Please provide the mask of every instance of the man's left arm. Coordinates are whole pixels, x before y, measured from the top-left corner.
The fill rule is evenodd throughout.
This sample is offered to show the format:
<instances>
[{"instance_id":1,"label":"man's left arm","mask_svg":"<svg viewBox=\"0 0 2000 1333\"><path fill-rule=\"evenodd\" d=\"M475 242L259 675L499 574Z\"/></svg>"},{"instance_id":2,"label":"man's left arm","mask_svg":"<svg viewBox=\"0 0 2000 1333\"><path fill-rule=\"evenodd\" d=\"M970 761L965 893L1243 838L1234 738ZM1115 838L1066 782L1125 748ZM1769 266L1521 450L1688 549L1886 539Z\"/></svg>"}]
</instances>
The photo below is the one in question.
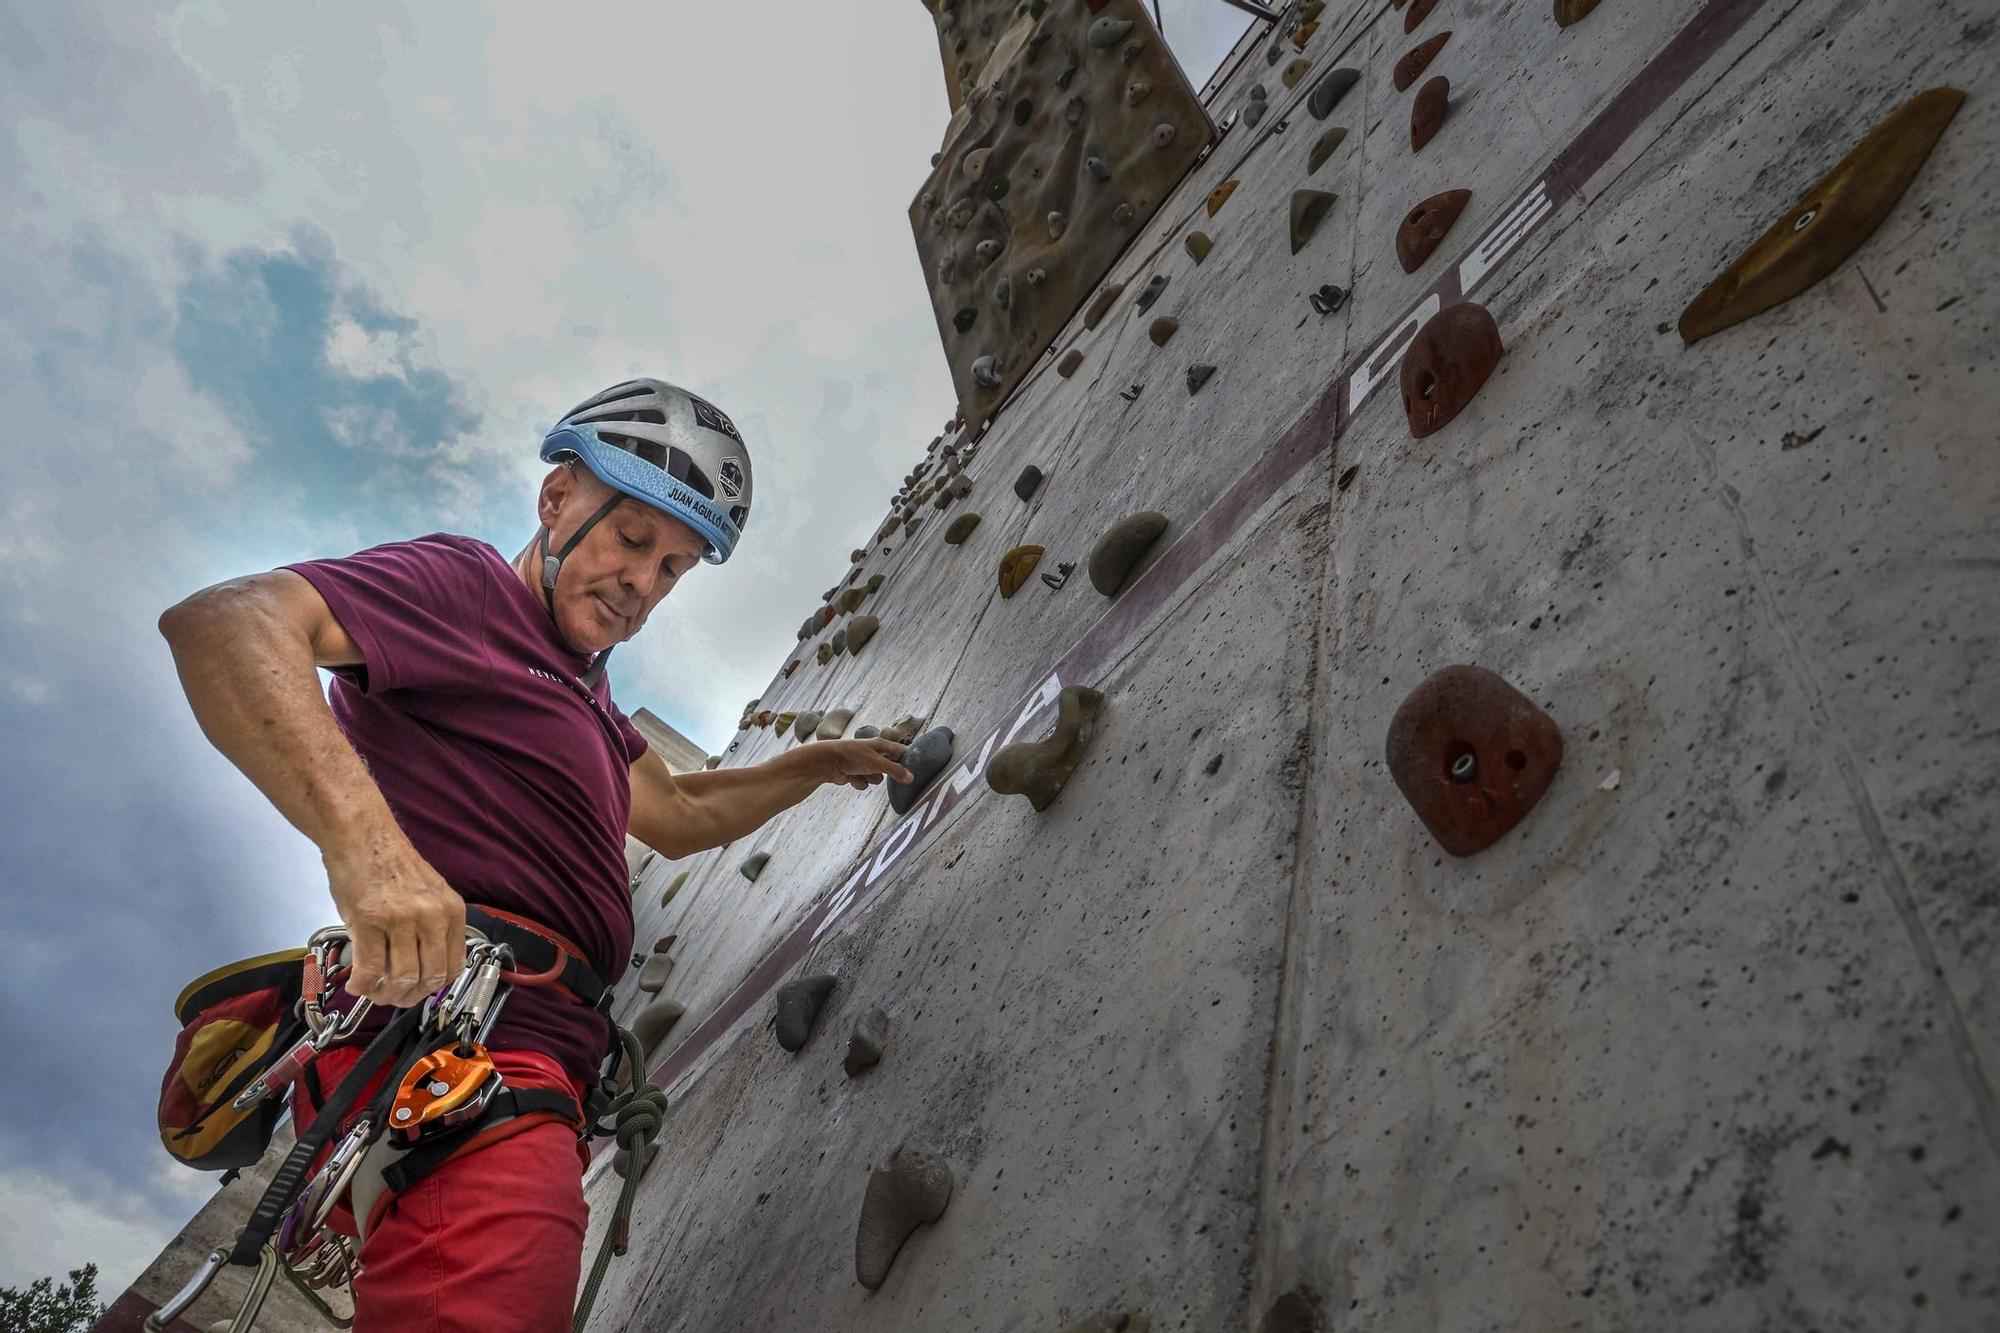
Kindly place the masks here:
<instances>
[{"instance_id":1,"label":"man's left arm","mask_svg":"<svg viewBox=\"0 0 2000 1333\"><path fill-rule=\"evenodd\" d=\"M905 746L877 738L815 742L793 748L759 765L673 774L650 747L631 766L631 810L627 828L632 836L673 860L728 843L755 830L779 813L801 802L821 785L840 781L863 791L887 778L905 782L913 779L900 762Z\"/></svg>"}]
</instances>

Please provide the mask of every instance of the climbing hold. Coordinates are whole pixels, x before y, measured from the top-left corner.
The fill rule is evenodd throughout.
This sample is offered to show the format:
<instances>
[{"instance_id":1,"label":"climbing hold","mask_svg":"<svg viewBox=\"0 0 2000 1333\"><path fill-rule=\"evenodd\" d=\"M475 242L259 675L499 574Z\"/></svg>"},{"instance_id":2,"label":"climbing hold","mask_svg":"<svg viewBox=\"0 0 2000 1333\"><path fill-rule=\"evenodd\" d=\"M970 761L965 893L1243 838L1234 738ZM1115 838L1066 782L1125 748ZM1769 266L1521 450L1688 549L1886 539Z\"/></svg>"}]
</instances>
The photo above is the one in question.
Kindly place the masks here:
<instances>
[{"instance_id":1,"label":"climbing hold","mask_svg":"<svg viewBox=\"0 0 2000 1333\"><path fill-rule=\"evenodd\" d=\"M664 953L655 953L648 956L639 969L636 985L640 991L650 994L656 994L663 989L673 969L674 961Z\"/></svg>"},{"instance_id":2,"label":"climbing hold","mask_svg":"<svg viewBox=\"0 0 2000 1333\"><path fill-rule=\"evenodd\" d=\"M902 1246L919 1225L937 1221L946 1211L954 1188L950 1164L936 1151L913 1141L904 1141L885 1165L872 1170L862 1205L855 1243L857 1279L870 1290L880 1288Z\"/></svg>"},{"instance_id":3,"label":"climbing hold","mask_svg":"<svg viewBox=\"0 0 2000 1333\"><path fill-rule=\"evenodd\" d=\"M866 593L872 595L881 588L885 580L885 574L878 573L871 576L865 585Z\"/></svg>"},{"instance_id":4,"label":"climbing hold","mask_svg":"<svg viewBox=\"0 0 2000 1333\"><path fill-rule=\"evenodd\" d=\"M1463 212L1471 197L1470 190L1458 189L1443 192L1426 199L1413 208L1400 225L1396 238L1396 252L1405 273L1414 273L1430 256Z\"/></svg>"},{"instance_id":5,"label":"climbing hold","mask_svg":"<svg viewBox=\"0 0 2000 1333\"><path fill-rule=\"evenodd\" d=\"M1469 403L1489 377L1504 351L1495 320L1484 307L1468 302L1447 307L1424 324L1415 335L1403 361L1401 371L1401 392L1410 429L1415 438L1424 438L1443 428Z\"/></svg>"},{"instance_id":6,"label":"climbing hold","mask_svg":"<svg viewBox=\"0 0 2000 1333\"><path fill-rule=\"evenodd\" d=\"M1005 197L1010 188L1010 179L1004 175L998 175L986 184L983 192L988 199L997 201Z\"/></svg>"},{"instance_id":7,"label":"climbing hold","mask_svg":"<svg viewBox=\"0 0 2000 1333\"><path fill-rule=\"evenodd\" d=\"M788 678L798 669L801 664L801 659L794 658L790 660L782 670L783 677Z\"/></svg>"},{"instance_id":8,"label":"climbing hold","mask_svg":"<svg viewBox=\"0 0 2000 1333\"><path fill-rule=\"evenodd\" d=\"M633 1035L638 1041L649 1058L671 1028L685 1014L684 1006L671 999L655 999L638 1012L630 1026Z\"/></svg>"},{"instance_id":9,"label":"climbing hold","mask_svg":"<svg viewBox=\"0 0 2000 1333\"><path fill-rule=\"evenodd\" d=\"M1293 34L1291 39L1296 49L1302 50L1316 32L1319 26L1318 22L1305 22Z\"/></svg>"},{"instance_id":10,"label":"climbing hold","mask_svg":"<svg viewBox=\"0 0 2000 1333\"><path fill-rule=\"evenodd\" d=\"M882 1057L889 1017L878 1007L871 1007L856 1020L844 1060L844 1068L849 1077L855 1077L879 1063Z\"/></svg>"},{"instance_id":11,"label":"climbing hold","mask_svg":"<svg viewBox=\"0 0 2000 1333\"><path fill-rule=\"evenodd\" d=\"M1164 292L1169 280L1167 274L1156 274L1150 279L1135 302L1136 308L1142 311L1149 309Z\"/></svg>"},{"instance_id":12,"label":"climbing hold","mask_svg":"<svg viewBox=\"0 0 2000 1333\"><path fill-rule=\"evenodd\" d=\"M960 171L970 181L975 183L982 179L992 150L988 147L981 147L968 152L961 162Z\"/></svg>"},{"instance_id":13,"label":"climbing hold","mask_svg":"<svg viewBox=\"0 0 2000 1333\"><path fill-rule=\"evenodd\" d=\"M1298 254L1311 239L1320 223L1332 207L1337 197L1333 193L1301 188L1293 193L1290 206L1290 237L1292 254Z\"/></svg>"},{"instance_id":14,"label":"climbing hold","mask_svg":"<svg viewBox=\"0 0 2000 1333\"><path fill-rule=\"evenodd\" d=\"M1066 226L1066 216L1059 211L1051 211L1047 216L1047 224L1051 240L1059 239Z\"/></svg>"},{"instance_id":15,"label":"climbing hold","mask_svg":"<svg viewBox=\"0 0 2000 1333\"><path fill-rule=\"evenodd\" d=\"M846 627L836 631L829 641L829 645L835 657L841 655L846 651Z\"/></svg>"},{"instance_id":16,"label":"climbing hold","mask_svg":"<svg viewBox=\"0 0 2000 1333\"><path fill-rule=\"evenodd\" d=\"M1107 17L1099 18L1092 22L1087 31L1087 40L1091 46L1100 49L1107 49L1120 43L1132 29L1134 25L1132 21Z\"/></svg>"},{"instance_id":17,"label":"climbing hold","mask_svg":"<svg viewBox=\"0 0 2000 1333\"><path fill-rule=\"evenodd\" d=\"M990 265L998 256L1002 247L1001 242L997 239L990 238L979 241L975 248L975 256L980 262L982 266Z\"/></svg>"},{"instance_id":18,"label":"climbing hold","mask_svg":"<svg viewBox=\"0 0 2000 1333\"><path fill-rule=\"evenodd\" d=\"M840 611L851 614L858 609L868 592L865 588L857 586L846 590L841 596L837 604Z\"/></svg>"},{"instance_id":19,"label":"climbing hold","mask_svg":"<svg viewBox=\"0 0 2000 1333\"><path fill-rule=\"evenodd\" d=\"M965 541L982 520L978 513L965 513L957 517L947 528L944 534L944 541L948 544L956 546Z\"/></svg>"},{"instance_id":20,"label":"climbing hold","mask_svg":"<svg viewBox=\"0 0 2000 1333\"><path fill-rule=\"evenodd\" d=\"M1869 132L1776 223L1745 250L1689 304L1679 319L1679 332L1688 344L1730 327L1797 296L1833 272L1862 246L1886 219L1922 167L1965 97L1958 89L1940 86L1915 95Z\"/></svg>"},{"instance_id":21,"label":"climbing hold","mask_svg":"<svg viewBox=\"0 0 2000 1333\"><path fill-rule=\"evenodd\" d=\"M1405 33L1411 33L1432 12L1438 0L1412 0L1405 14Z\"/></svg>"},{"instance_id":22,"label":"climbing hold","mask_svg":"<svg viewBox=\"0 0 2000 1333\"><path fill-rule=\"evenodd\" d=\"M1171 145L1177 137L1177 130L1175 126L1169 123L1163 122L1155 126L1151 135L1153 145L1157 148L1163 149Z\"/></svg>"},{"instance_id":23,"label":"climbing hold","mask_svg":"<svg viewBox=\"0 0 2000 1333\"><path fill-rule=\"evenodd\" d=\"M1187 386L1189 395L1192 396L1200 390L1217 369L1214 365L1204 364L1196 364L1190 366L1187 372Z\"/></svg>"},{"instance_id":24,"label":"climbing hold","mask_svg":"<svg viewBox=\"0 0 2000 1333\"><path fill-rule=\"evenodd\" d=\"M1002 381L997 369L997 358L989 354L975 359L970 368L973 381L977 387L990 390L999 388Z\"/></svg>"},{"instance_id":25,"label":"climbing hold","mask_svg":"<svg viewBox=\"0 0 2000 1333\"><path fill-rule=\"evenodd\" d=\"M897 814L906 814L917 799L949 764L952 757L954 734L950 728L941 726L930 729L910 743L901 757L901 763L912 775L913 781L907 784L891 779L887 782L889 804Z\"/></svg>"},{"instance_id":26,"label":"climbing hold","mask_svg":"<svg viewBox=\"0 0 2000 1333\"><path fill-rule=\"evenodd\" d=\"M1281 73L1281 81L1288 90L1295 87L1310 70L1312 63L1309 59L1299 58L1290 62Z\"/></svg>"},{"instance_id":27,"label":"climbing hold","mask_svg":"<svg viewBox=\"0 0 2000 1333\"><path fill-rule=\"evenodd\" d=\"M1423 72L1453 34L1448 30L1427 39L1400 57L1393 69L1392 81L1397 92L1407 90Z\"/></svg>"},{"instance_id":28,"label":"climbing hold","mask_svg":"<svg viewBox=\"0 0 2000 1333\"><path fill-rule=\"evenodd\" d=\"M1044 552L1044 548L1036 545L1024 545L1014 548L1001 558L998 567L998 579L1000 595L1004 598L1011 598L1027 580Z\"/></svg>"},{"instance_id":29,"label":"climbing hold","mask_svg":"<svg viewBox=\"0 0 2000 1333\"><path fill-rule=\"evenodd\" d=\"M662 908L668 907L689 879L690 872L685 870L678 873L663 892L660 904Z\"/></svg>"},{"instance_id":30,"label":"climbing hold","mask_svg":"<svg viewBox=\"0 0 2000 1333\"><path fill-rule=\"evenodd\" d=\"M1128 67L1134 64L1144 49L1144 42L1135 41L1125 45L1121 51L1121 62Z\"/></svg>"},{"instance_id":31,"label":"climbing hold","mask_svg":"<svg viewBox=\"0 0 2000 1333\"><path fill-rule=\"evenodd\" d=\"M811 1033L812 1025L837 983L833 974L814 974L793 978L780 985L776 993L776 1036L781 1047L789 1052L797 1052L805 1045Z\"/></svg>"},{"instance_id":32,"label":"climbing hold","mask_svg":"<svg viewBox=\"0 0 2000 1333\"><path fill-rule=\"evenodd\" d=\"M761 710L754 717L753 724L761 728L769 726L775 715L771 710Z\"/></svg>"},{"instance_id":33,"label":"climbing hold","mask_svg":"<svg viewBox=\"0 0 2000 1333\"><path fill-rule=\"evenodd\" d=\"M1041 740L1009 744L992 757L987 769L988 786L997 793L1025 795L1036 810L1043 811L1055 800L1079 764L1093 734L1105 698L1098 690L1073 684L1063 688L1058 699L1058 721L1048 736Z\"/></svg>"},{"instance_id":34,"label":"climbing hold","mask_svg":"<svg viewBox=\"0 0 2000 1333\"><path fill-rule=\"evenodd\" d=\"M829 711L825 714L815 732L815 737L820 740L836 740L842 738L853 717L853 709L842 708Z\"/></svg>"},{"instance_id":35,"label":"climbing hold","mask_svg":"<svg viewBox=\"0 0 2000 1333\"><path fill-rule=\"evenodd\" d=\"M818 711L801 712L794 723L793 733L796 740L800 742L810 741L822 718L822 713Z\"/></svg>"},{"instance_id":36,"label":"climbing hold","mask_svg":"<svg viewBox=\"0 0 2000 1333\"><path fill-rule=\"evenodd\" d=\"M1152 90L1152 84L1145 80L1133 80L1128 84L1124 97L1125 104L1134 108L1149 97Z\"/></svg>"},{"instance_id":37,"label":"climbing hold","mask_svg":"<svg viewBox=\"0 0 2000 1333\"><path fill-rule=\"evenodd\" d=\"M1045 572L1041 574L1041 581L1053 590L1060 591L1075 568L1074 561L1058 561L1055 572Z\"/></svg>"},{"instance_id":38,"label":"climbing hold","mask_svg":"<svg viewBox=\"0 0 2000 1333\"><path fill-rule=\"evenodd\" d=\"M996 285L993 294L995 302L1000 308L1005 309L1009 308L1011 304L1012 284L1011 275L1001 277Z\"/></svg>"},{"instance_id":39,"label":"climbing hold","mask_svg":"<svg viewBox=\"0 0 2000 1333\"><path fill-rule=\"evenodd\" d=\"M1025 502L1030 501L1041 483L1045 474L1035 465L1027 465L1018 476L1013 488L1018 498Z\"/></svg>"},{"instance_id":40,"label":"climbing hold","mask_svg":"<svg viewBox=\"0 0 2000 1333\"><path fill-rule=\"evenodd\" d=\"M1344 493L1351 485L1358 474L1359 464L1350 466L1341 472L1336 482L1336 490Z\"/></svg>"},{"instance_id":41,"label":"climbing hold","mask_svg":"<svg viewBox=\"0 0 2000 1333\"><path fill-rule=\"evenodd\" d=\"M1178 321L1170 317L1162 317L1153 321L1148 330L1149 337L1156 346L1163 346L1171 339L1178 328Z\"/></svg>"},{"instance_id":42,"label":"climbing hold","mask_svg":"<svg viewBox=\"0 0 2000 1333\"><path fill-rule=\"evenodd\" d=\"M1239 180L1231 178L1219 184L1211 190L1206 200L1206 209L1209 216L1214 216L1238 186Z\"/></svg>"},{"instance_id":43,"label":"climbing hold","mask_svg":"<svg viewBox=\"0 0 2000 1333\"><path fill-rule=\"evenodd\" d=\"M814 629L816 630L824 627L831 622L834 617L835 613L831 606L823 606L814 613L813 620Z\"/></svg>"},{"instance_id":44,"label":"climbing hold","mask_svg":"<svg viewBox=\"0 0 2000 1333\"><path fill-rule=\"evenodd\" d=\"M1449 112L1449 79L1440 74L1427 81L1419 91L1412 104L1411 119L1411 144L1413 152L1420 151L1441 128Z\"/></svg>"},{"instance_id":45,"label":"climbing hold","mask_svg":"<svg viewBox=\"0 0 2000 1333\"><path fill-rule=\"evenodd\" d=\"M1104 181L1110 179L1112 173L1108 165L1101 157L1093 155L1085 157L1084 162L1086 173L1098 181Z\"/></svg>"},{"instance_id":46,"label":"climbing hold","mask_svg":"<svg viewBox=\"0 0 2000 1333\"><path fill-rule=\"evenodd\" d=\"M1268 110L1268 103L1260 100L1252 100L1240 112L1243 123L1247 126L1253 127L1259 123Z\"/></svg>"},{"instance_id":47,"label":"climbing hold","mask_svg":"<svg viewBox=\"0 0 2000 1333\"><path fill-rule=\"evenodd\" d=\"M1102 286L1086 310L1084 319L1086 330L1094 330L1110 309L1112 305L1124 289L1125 284L1121 281L1107 283Z\"/></svg>"},{"instance_id":48,"label":"climbing hold","mask_svg":"<svg viewBox=\"0 0 2000 1333\"><path fill-rule=\"evenodd\" d=\"M879 727L869 724L856 729L853 734L853 739L866 739L878 737L881 733Z\"/></svg>"},{"instance_id":49,"label":"climbing hold","mask_svg":"<svg viewBox=\"0 0 2000 1333\"><path fill-rule=\"evenodd\" d=\"M913 537L922 526L923 520L921 516L912 516L904 521L903 526L905 537Z\"/></svg>"},{"instance_id":50,"label":"climbing hold","mask_svg":"<svg viewBox=\"0 0 2000 1333\"><path fill-rule=\"evenodd\" d=\"M781 737L788 732L797 716L796 712L782 712L777 715L774 724L774 734Z\"/></svg>"},{"instance_id":51,"label":"climbing hold","mask_svg":"<svg viewBox=\"0 0 2000 1333\"><path fill-rule=\"evenodd\" d=\"M1119 521L1095 545L1089 558L1089 575L1094 588L1107 597L1117 595L1133 568L1165 531L1169 521L1165 515L1154 511L1140 511Z\"/></svg>"},{"instance_id":52,"label":"climbing hold","mask_svg":"<svg viewBox=\"0 0 2000 1333\"><path fill-rule=\"evenodd\" d=\"M1454 856L1468 856L1492 845L1519 823L1544 795L1560 766L1564 748L1560 729L1533 701L1495 674L1473 664L1448 667L1425 680L1400 704L1389 726L1384 751L1393 780L1439 845Z\"/></svg>"},{"instance_id":53,"label":"climbing hold","mask_svg":"<svg viewBox=\"0 0 2000 1333\"><path fill-rule=\"evenodd\" d=\"M899 744L907 745L921 732L929 719L915 715L906 715L890 726L882 729L879 734L883 738Z\"/></svg>"},{"instance_id":54,"label":"climbing hold","mask_svg":"<svg viewBox=\"0 0 2000 1333\"><path fill-rule=\"evenodd\" d=\"M1315 142L1308 154L1308 173L1312 174L1317 172L1344 140L1348 132L1345 127L1336 127L1323 133Z\"/></svg>"},{"instance_id":55,"label":"climbing hold","mask_svg":"<svg viewBox=\"0 0 2000 1333\"><path fill-rule=\"evenodd\" d=\"M1184 241L1185 249L1197 264L1202 263L1211 251L1213 246L1212 239L1202 232L1195 231L1188 234Z\"/></svg>"},{"instance_id":56,"label":"climbing hold","mask_svg":"<svg viewBox=\"0 0 2000 1333\"><path fill-rule=\"evenodd\" d=\"M816 659L819 665L825 666L830 662L834 654L830 643L820 643L816 650Z\"/></svg>"},{"instance_id":57,"label":"climbing hold","mask_svg":"<svg viewBox=\"0 0 2000 1333\"><path fill-rule=\"evenodd\" d=\"M872 615L856 615L847 628L847 643L848 651L857 656L879 629L879 619Z\"/></svg>"},{"instance_id":58,"label":"climbing hold","mask_svg":"<svg viewBox=\"0 0 2000 1333\"><path fill-rule=\"evenodd\" d=\"M1073 126L1080 123L1087 105L1083 97L1077 96L1069 99L1065 105L1064 114L1066 123Z\"/></svg>"},{"instance_id":59,"label":"climbing hold","mask_svg":"<svg viewBox=\"0 0 2000 1333\"><path fill-rule=\"evenodd\" d=\"M712 770L718 768L722 761L722 755L711 755L706 758L703 766L704 770Z\"/></svg>"},{"instance_id":60,"label":"climbing hold","mask_svg":"<svg viewBox=\"0 0 2000 1333\"><path fill-rule=\"evenodd\" d=\"M1084 358L1084 354L1080 348L1070 348L1057 363L1057 373L1064 378L1070 378L1080 366Z\"/></svg>"},{"instance_id":61,"label":"climbing hold","mask_svg":"<svg viewBox=\"0 0 2000 1333\"><path fill-rule=\"evenodd\" d=\"M1554 17L1559 26L1566 27L1580 21L1596 8L1600 0L1555 0L1554 9Z\"/></svg>"},{"instance_id":62,"label":"climbing hold","mask_svg":"<svg viewBox=\"0 0 2000 1333\"><path fill-rule=\"evenodd\" d=\"M1321 1297L1311 1288L1301 1284L1280 1295L1269 1308L1260 1326L1259 1333L1322 1333L1326 1326L1323 1315Z\"/></svg>"},{"instance_id":63,"label":"climbing hold","mask_svg":"<svg viewBox=\"0 0 2000 1333\"><path fill-rule=\"evenodd\" d=\"M1325 119L1345 94L1359 80L1359 71L1350 67L1343 67L1328 72L1315 85L1307 98L1307 109L1315 119Z\"/></svg>"},{"instance_id":64,"label":"climbing hold","mask_svg":"<svg viewBox=\"0 0 2000 1333\"><path fill-rule=\"evenodd\" d=\"M1013 109L1013 119L1017 125L1025 125L1032 116L1033 106L1031 99L1024 97L1017 101Z\"/></svg>"},{"instance_id":65,"label":"climbing hold","mask_svg":"<svg viewBox=\"0 0 2000 1333\"><path fill-rule=\"evenodd\" d=\"M1114 224L1120 226L1126 226L1132 223L1136 215L1135 211L1129 202L1122 202L1112 212L1111 219Z\"/></svg>"},{"instance_id":66,"label":"climbing hold","mask_svg":"<svg viewBox=\"0 0 2000 1333\"><path fill-rule=\"evenodd\" d=\"M1123 1311L1093 1317L1065 1328L1062 1333L1150 1333L1152 1326L1148 1316L1136 1312Z\"/></svg>"},{"instance_id":67,"label":"climbing hold","mask_svg":"<svg viewBox=\"0 0 2000 1333\"><path fill-rule=\"evenodd\" d=\"M1028 269L1025 274L1025 280L1030 287L1039 286L1047 280L1047 270L1039 265Z\"/></svg>"}]
</instances>

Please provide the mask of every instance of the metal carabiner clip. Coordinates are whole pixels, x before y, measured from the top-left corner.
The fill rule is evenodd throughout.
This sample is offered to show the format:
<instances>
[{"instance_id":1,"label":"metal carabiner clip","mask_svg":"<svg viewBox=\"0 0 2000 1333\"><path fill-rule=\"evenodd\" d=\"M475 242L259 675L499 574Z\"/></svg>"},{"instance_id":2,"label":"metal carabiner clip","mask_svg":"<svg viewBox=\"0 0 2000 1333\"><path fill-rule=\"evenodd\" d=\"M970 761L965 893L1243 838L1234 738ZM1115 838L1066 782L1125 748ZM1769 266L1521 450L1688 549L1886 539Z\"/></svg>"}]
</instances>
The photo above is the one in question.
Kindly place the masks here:
<instances>
[{"instance_id":1,"label":"metal carabiner clip","mask_svg":"<svg viewBox=\"0 0 2000 1333\"><path fill-rule=\"evenodd\" d=\"M219 1248L211 1251L182 1290L146 1318L142 1326L146 1333L163 1333L202 1296L228 1261L228 1251ZM267 1244L260 1249L258 1266L243 1300L229 1325L230 1333L249 1333L277 1272L278 1257L271 1245Z\"/></svg>"}]
</instances>

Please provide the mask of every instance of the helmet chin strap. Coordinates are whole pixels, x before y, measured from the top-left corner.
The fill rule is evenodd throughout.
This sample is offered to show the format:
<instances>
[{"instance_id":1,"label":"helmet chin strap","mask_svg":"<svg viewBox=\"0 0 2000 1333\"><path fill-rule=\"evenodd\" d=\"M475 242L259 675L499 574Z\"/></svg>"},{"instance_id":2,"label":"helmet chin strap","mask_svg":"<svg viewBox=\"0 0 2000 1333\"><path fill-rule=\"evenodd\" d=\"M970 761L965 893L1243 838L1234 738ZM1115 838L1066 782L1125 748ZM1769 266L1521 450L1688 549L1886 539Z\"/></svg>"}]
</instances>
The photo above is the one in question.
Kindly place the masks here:
<instances>
[{"instance_id":1,"label":"helmet chin strap","mask_svg":"<svg viewBox=\"0 0 2000 1333\"><path fill-rule=\"evenodd\" d=\"M563 562L596 525L627 499L623 493L615 493L578 528L576 532L552 555L549 551L550 529L545 523L539 528L536 543L541 562L541 586L546 606L553 622L555 618L554 593ZM594 689L601 680L613 645L596 654L581 681L587 688Z\"/></svg>"}]
</instances>

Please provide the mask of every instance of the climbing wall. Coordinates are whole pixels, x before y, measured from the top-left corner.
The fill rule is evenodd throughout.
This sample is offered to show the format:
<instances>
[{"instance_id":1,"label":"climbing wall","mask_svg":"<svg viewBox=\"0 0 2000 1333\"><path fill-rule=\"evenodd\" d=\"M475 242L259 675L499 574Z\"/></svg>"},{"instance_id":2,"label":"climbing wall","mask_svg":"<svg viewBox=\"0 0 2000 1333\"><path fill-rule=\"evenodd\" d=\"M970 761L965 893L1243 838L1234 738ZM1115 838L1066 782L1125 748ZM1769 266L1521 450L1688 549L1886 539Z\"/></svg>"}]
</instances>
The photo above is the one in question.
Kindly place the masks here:
<instances>
[{"instance_id":1,"label":"climbing wall","mask_svg":"<svg viewBox=\"0 0 2000 1333\"><path fill-rule=\"evenodd\" d=\"M620 1016L645 1026L671 1111L592 1328L909 1330L1982 1329L2000 1326L1999 687L1991 665L2000 615L2000 339L1995 336L1996 23L1987 3L1838 0L1383 0L1298 6L1250 31L1203 95L1222 136L1113 261L986 431L962 421L924 445L866 550L828 554L828 592L722 759L751 765L818 735L892 729L941 761L920 793L825 791L738 844L645 869L634 889L641 947L664 946L620 984ZM590 1174L594 1246L621 1183L608 1153Z\"/></svg>"}]
</instances>

